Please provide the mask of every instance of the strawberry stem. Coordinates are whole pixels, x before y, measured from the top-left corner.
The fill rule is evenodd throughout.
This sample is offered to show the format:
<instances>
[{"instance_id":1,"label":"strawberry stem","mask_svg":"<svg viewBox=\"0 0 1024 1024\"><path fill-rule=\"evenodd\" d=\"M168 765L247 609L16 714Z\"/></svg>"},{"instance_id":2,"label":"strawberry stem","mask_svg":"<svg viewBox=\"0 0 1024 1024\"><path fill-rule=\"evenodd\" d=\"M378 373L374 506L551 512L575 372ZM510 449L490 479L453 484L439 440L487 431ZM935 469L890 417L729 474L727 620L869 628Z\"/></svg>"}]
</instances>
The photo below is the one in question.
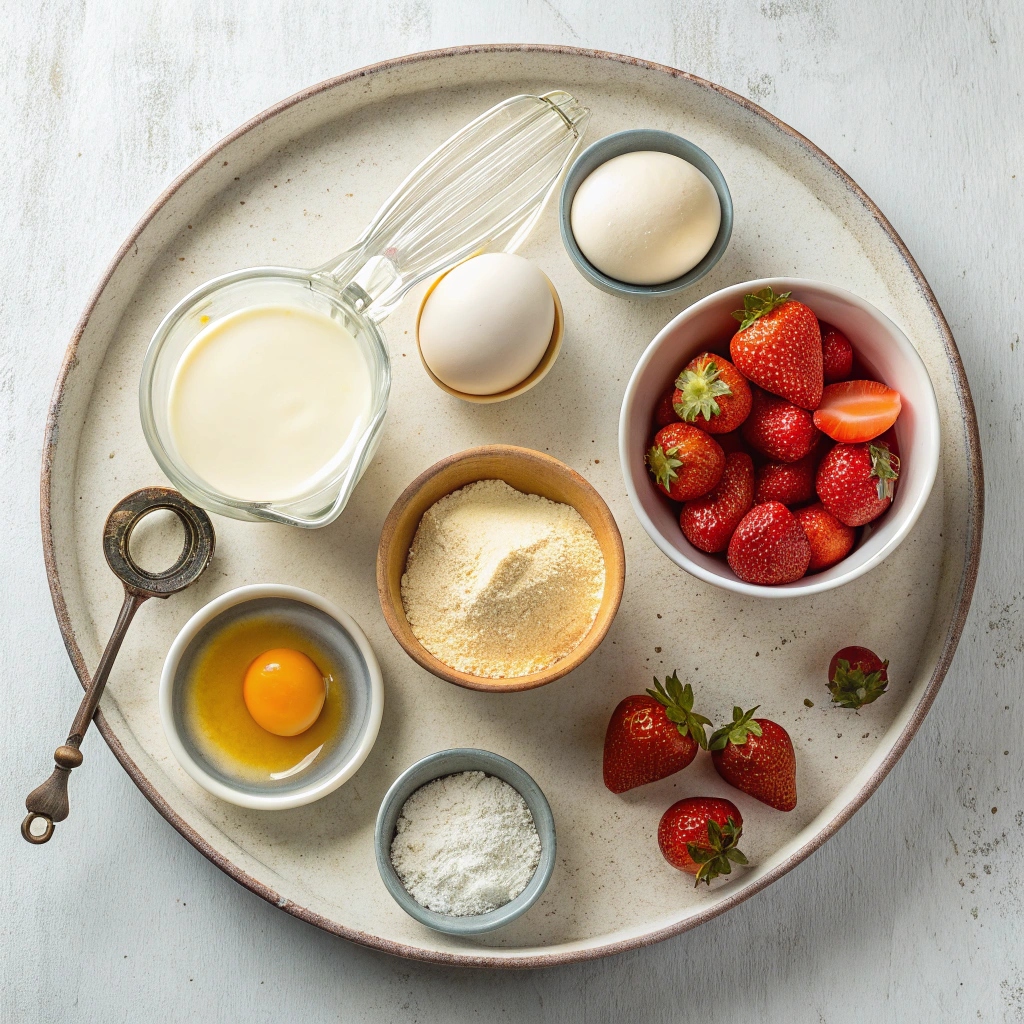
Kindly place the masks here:
<instances>
[{"instance_id":1,"label":"strawberry stem","mask_svg":"<svg viewBox=\"0 0 1024 1024\"><path fill-rule=\"evenodd\" d=\"M790 299L791 291L776 295L770 286L752 294L747 294L744 298L744 309L733 312L732 316L741 322L740 330L744 330L750 326L757 320L783 304Z\"/></svg>"},{"instance_id":2,"label":"strawberry stem","mask_svg":"<svg viewBox=\"0 0 1024 1024\"><path fill-rule=\"evenodd\" d=\"M681 392L682 400L673 404L674 410L684 422L693 422L700 416L709 419L722 411L716 398L732 395L732 390L726 382L720 379L720 368L713 358L709 358L702 366L695 370L687 369L680 374L675 383L676 388Z\"/></svg>"},{"instance_id":3,"label":"strawberry stem","mask_svg":"<svg viewBox=\"0 0 1024 1024\"><path fill-rule=\"evenodd\" d=\"M762 734L762 728L753 718L754 713L758 710L758 705L744 713L739 706L734 706L733 713L733 721L725 724L713 733L709 741L708 750L722 750L729 744L740 746L746 744L749 734L759 738Z\"/></svg>"},{"instance_id":4,"label":"strawberry stem","mask_svg":"<svg viewBox=\"0 0 1024 1024\"><path fill-rule=\"evenodd\" d=\"M664 706L667 719L675 724L680 735L684 737L690 736L703 749L708 749L705 727L712 724L708 718L693 712L694 697L691 685L687 683L684 688L675 670L672 675L666 677L664 687L655 676L654 683L655 689L647 689L648 694Z\"/></svg>"},{"instance_id":5,"label":"strawberry stem","mask_svg":"<svg viewBox=\"0 0 1024 1024\"><path fill-rule=\"evenodd\" d=\"M742 826L737 824L730 815L724 826L720 826L714 819L708 818L708 845L693 843L687 843L687 851L692 860L699 865L695 881L695 888L701 882L710 885L711 880L721 875L731 874L732 863L747 865L748 859L738 848L738 843L742 833Z\"/></svg>"},{"instance_id":6,"label":"strawberry stem","mask_svg":"<svg viewBox=\"0 0 1024 1024\"><path fill-rule=\"evenodd\" d=\"M683 461L675 457L678 453L678 447L662 448L659 444L651 447L647 454L647 462L650 470L656 482L668 492L672 482L678 477L677 468L683 465Z\"/></svg>"},{"instance_id":7,"label":"strawberry stem","mask_svg":"<svg viewBox=\"0 0 1024 1024\"><path fill-rule=\"evenodd\" d=\"M879 500L893 497L895 482L898 477L900 469L900 460L884 445L869 444L869 453L871 464L870 475L878 478L877 493Z\"/></svg>"},{"instance_id":8,"label":"strawberry stem","mask_svg":"<svg viewBox=\"0 0 1024 1024\"><path fill-rule=\"evenodd\" d=\"M846 659L839 659L832 679L828 685L832 703L840 707L856 710L878 699L887 689L888 683L887 674L888 660L883 662L881 669L866 674L860 667L852 668Z\"/></svg>"}]
</instances>

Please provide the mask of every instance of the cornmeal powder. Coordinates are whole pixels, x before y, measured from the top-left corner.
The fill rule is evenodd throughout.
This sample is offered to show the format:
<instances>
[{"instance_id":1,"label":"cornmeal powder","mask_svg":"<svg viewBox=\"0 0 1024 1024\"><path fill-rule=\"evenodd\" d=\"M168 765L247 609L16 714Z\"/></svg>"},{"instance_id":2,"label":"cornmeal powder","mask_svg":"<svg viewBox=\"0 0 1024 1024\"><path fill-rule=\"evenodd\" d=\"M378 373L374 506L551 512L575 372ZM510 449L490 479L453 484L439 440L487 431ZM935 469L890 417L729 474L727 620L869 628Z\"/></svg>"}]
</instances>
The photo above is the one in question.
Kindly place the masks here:
<instances>
[{"instance_id":1,"label":"cornmeal powder","mask_svg":"<svg viewBox=\"0 0 1024 1024\"><path fill-rule=\"evenodd\" d=\"M439 499L423 516L410 549L402 582L402 599L413 633L428 651L444 663L460 671L488 678L519 677L548 667L572 653L590 630L602 599L605 582L605 563L594 531L573 507L517 491L502 480L481 480Z\"/></svg>"}]
</instances>

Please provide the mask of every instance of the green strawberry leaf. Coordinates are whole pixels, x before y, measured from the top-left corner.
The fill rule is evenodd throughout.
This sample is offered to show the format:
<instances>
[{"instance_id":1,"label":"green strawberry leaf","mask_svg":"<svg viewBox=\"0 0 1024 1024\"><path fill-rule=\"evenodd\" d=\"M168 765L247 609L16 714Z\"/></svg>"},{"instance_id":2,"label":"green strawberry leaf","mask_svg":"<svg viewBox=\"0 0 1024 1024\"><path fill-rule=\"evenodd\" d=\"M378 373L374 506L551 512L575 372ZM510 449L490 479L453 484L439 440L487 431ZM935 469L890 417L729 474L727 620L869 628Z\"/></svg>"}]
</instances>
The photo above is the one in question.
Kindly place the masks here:
<instances>
[{"instance_id":1,"label":"green strawberry leaf","mask_svg":"<svg viewBox=\"0 0 1024 1024\"><path fill-rule=\"evenodd\" d=\"M879 500L883 500L887 497L891 499L893 495L895 483L900 471L900 459L891 452L887 446L869 444L869 454L871 461L870 475L878 478L877 493Z\"/></svg>"},{"instance_id":2,"label":"green strawberry leaf","mask_svg":"<svg viewBox=\"0 0 1024 1024\"><path fill-rule=\"evenodd\" d=\"M792 292L787 292L776 295L770 286L753 294L749 294L744 297L744 309L733 312L732 316L741 322L740 330L744 330L753 324L756 320L782 305L790 298Z\"/></svg>"},{"instance_id":3,"label":"green strawberry leaf","mask_svg":"<svg viewBox=\"0 0 1024 1024\"><path fill-rule=\"evenodd\" d=\"M682 421L693 422L701 415L707 420L721 412L720 406L716 399L732 395L732 390L726 382L720 379L720 367L712 358L697 370L685 370L680 374L675 383L676 388L681 392L682 400L672 406Z\"/></svg>"},{"instance_id":4,"label":"green strawberry leaf","mask_svg":"<svg viewBox=\"0 0 1024 1024\"><path fill-rule=\"evenodd\" d=\"M645 691L665 708L666 717L675 724L680 734L684 737L690 736L703 749L708 749L705 728L713 723L704 716L693 712L694 695L690 683L683 686L675 670L671 676L666 677L664 686L655 676L653 689L649 688Z\"/></svg>"},{"instance_id":5,"label":"green strawberry leaf","mask_svg":"<svg viewBox=\"0 0 1024 1024\"><path fill-rule=\"evenodd\" d=\"M733 862L745 866L749 861L738 848L738 843L742 833L742 827L730 816L723 827L709 817L707 826L708 838L708 847L693 843L687 843L687 851L694 862L700 865L695 881L695 888L701 882L710 885L711 880L720 875L727 875L731 873Z\"/></svg>"},{"instance_id":6,"label":"green strawberry leaf","mask_svg":"<svg viewBox=\"0 0 1024 1024\"><path fill-rule=\"evenodd\" d=\"M687 843L687 851L696 864L705 864L717 855L714 851L698 845L694 843Z\"/></svg>"},{"instance_id":7,"label":"green strawberry leaf","mask_svg":"<svg viewBox=\"0 0 1024 1024\"><path fill-rule=\"evenodd\" d=\"M867 674L860 667L851 669L849 662L845 659L838 659L836 671L828 685L831 696L832 703L840 707L857 710L864 705L874 702L887 690L888 680L883 674L889 665L887 659L883 664L883 668Z\"/></svg>"},{"instance_id":8,"label":"green strawberry leaf","mask_svg":"<svg viewBox=\"0 0 1024 1024\"><path fill-rule=\"evenodd\" d=\"M668 491L672 482L678 477L677 468L683 465L682 460L675 457L678 453L678 447L662 448L659 444L651 447L647 454L647 461L649 468L657 483Z\"/></svg>"},{"instance_id":9,"label":"green strawberry leaf","mask_svg":"<svg viewBox=\"0 0 1024 1024\"><path fill-rule=\"evenodd\" d=\"M733 710L733 721L724 725L714 732L709 741L708 750L722 750L729 744L740 746L745 744L749 735L757 737L762 736L762 727L753 718L754 713L758 710L758 705L744 713L740 707L735 706Z\"/></svg>"}]
</instances>

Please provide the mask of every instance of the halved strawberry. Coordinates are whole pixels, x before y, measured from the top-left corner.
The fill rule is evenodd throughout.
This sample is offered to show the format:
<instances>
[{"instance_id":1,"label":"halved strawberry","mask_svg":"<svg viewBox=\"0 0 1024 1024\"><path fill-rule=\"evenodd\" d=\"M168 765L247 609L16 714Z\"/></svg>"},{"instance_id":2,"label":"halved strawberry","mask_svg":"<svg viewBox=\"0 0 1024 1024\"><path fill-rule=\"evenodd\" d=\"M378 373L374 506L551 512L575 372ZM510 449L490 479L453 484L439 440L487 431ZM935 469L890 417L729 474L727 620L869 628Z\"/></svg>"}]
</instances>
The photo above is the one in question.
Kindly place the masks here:
<instances>
[{"instance_id":1,"label":"halved strawberry","mask_svg":"<svg viewBox=\"0 0 1024 1024\"><path fill-rule=\"evenodd\" d=\"M828 671L828 685L833 705L856 710L866 704L871 703L886 692L888 684L888 660L884 661L869 649L858 646L849 646L838 651L831 659Z\"/></svg>"},{"instance_id":2,"label":"halved strawberry","mask_svg":"<svg viewBox=\"0 0 1024 1024\"><path fill-rule=\"evenodd\" d=\"M769 287L744 298L744 309L732 315L741 322L741 327L731 340L730 349L733 363L742 374L759 386L807 410L814 410L820 402L823 384L823 359L821 335L817 318L806 305L790 298L790 293L777 294Z\"/></svg>"},{"instance_id":3,"label":"halved strawberry","mask_svg":"<svg viewBox=\"0 0 1024 1024\"><path fill-rule=\"evenodd\" d=\"M736 452L726 456L725 469L717 486L705 496L685 502L680 517L680 526L687 539L700 550L711 553L725 551L737 525L753 504L754 480L753 460L746 453Z\"/></svg>"},{"instance_id":4,"label":"halved strawberry","mask_svg":"<svg viewBox=\"0 0 1024 1024\"><path fill-rule=\"evenodd\" d=\"M647 454L648 468L659 489L670 498L677 501L686 501L706 494L720 481L725 464L725 456L720 446L708 433L693 426L679 422L664 427L655 435L654 442Z\"/></svg>"},{"instance_id":5,"label":"halved strawberry","mask_svg":"<svg viewBox=\"0 0 1024 1024\"><path fill-rule=\"evenodd\" d=\"M892 427L901 412L901 398L898 392L877 381L867 380L855 380L830 384L824 388L821 404L812 416L816 427L834 440L846 443L859 443L874 439Z\"/></svg>"},{"instance_id":6,"label":"halved strawberry","mask_svg":"<svg viewBox=\"0 0 1024 1024\"><path fill-rule=\"evenodd\" d=\"M653 418L656 430L679 421L673 405L675 390L674 384L666 390L659 399L654 411Z\"/></svg>"},{"instance_id":7,"label":"halved strawberry","mask_svg":"<svg viewBox=\"0 0 1024 1024\"><path fill-rule=\"evenodd\" d=\"M747 865L748 859L737 847L743 828L743 820L738 808L729 800L710 797L693 797L678 801L669 808L662 817L658 829L659 846L665 858L672 866L696 876L695 885L703 881L707 884L720 875L731 874L732 864Z\"/></svg>"},{"instance_id":8,"label":"halved strawberry","mask_svg":"<svg viewBox=\"0 0 1024 1024\"><path fill-rule=\"evenodd\" d=\"M705 351L690 361L677 378L673 401L674 411L680 420L693 424L713 434L724 434L736 429L748 416L751 406L751 392L749 384L730 362L721 356Z\"/></svg>"},{"instance_id":9,"label":"halved strawberry","mask_svg":"<svg viewBox=\"0 0 1024 1024\"><path fill-rule=\"evenodd\" d=\"M810 546L807 536L791 511L779 502L769 502L761 505L755 505L739 523L730 541L727 553L728 563L738 577L745 582L766 585L786 583L799 579L806 573L810 558Z\"/></svg>"},{"instance_id":10,"label":"halved strawberry","mask_svg":"<svg viewBox=\"0 0 1024 1024\"><path fill-rule=\"evenodd\" d=\"M688 766L696 755L698 748L707 748L705 726L710 724L709 719L692 711L694 696L689 682L684 689L675 671L662 685L655 677L655 689L647 689L647 695L629 695L617 705L610 718L604 743L603 776L606 787L617 794L671 775Z\"/></svg>"},{"instance_id":11,"label":"halved strawberry","mask_svg":"<svg viewBox=\"0 0 1024 1024\"><path fill-rule=\"evenodd\" d=\"M823 377L826 385L832 383L848 379L852 371L854 354L852 346L847 337L829 324L821 323L823 358Z\"/></svg>"},{"instance_id":12,"label":"halved strawberry","mask_svg":"<svg viewBox=\"0 0 1024 1024\"><path fill-rule=\"evenodd\" d=\"M754 504L762 504L769 501L776 501L788 506L804 504L813 500L815 496L815 479L819 458L817 446L814 451L793 463L767 462L761 465L757 471L754 498Z\"/></svg>"},{"instance_id":13,"label":"halved strawberry","mask_svg":"<svg viewBox=\"0 0 1024 1024\"><path fill-rule=\"evenodd\" d=\"M855 539L855 530L837 519L819 502L795 511L794 515L806 533L811 549L811 557L807 571L817 571L830 567L845 558L851 549Z\"/></svg>"},{"instance_id":14,"label":"halved strawberry","mask_svg":"<svg viewBox=\"0 0 1024 1024\"><path fill-rule=\"evenodd\" d=\"M819 466L816 481L817 493L826 509L841 522L851 527L862 526L880 516L891 505L895 482L899 474L900 462L887 446L880 442L876 444L837 444L826 455Z\"/></svg>"},{"instance_id":15,"label":"halved strawberry","mask_svg":"<svg viewBox=\"0 0 1024 1024\"><path fill-rule=\"evenodd\" d=\"M746 442L757 451L772 460L782 462L795 462L812 452L821 434L814 425L812 414L788 401L755 388L752 395L752 409L742 427L742 434Z\"/></svg>"}]
</instances>

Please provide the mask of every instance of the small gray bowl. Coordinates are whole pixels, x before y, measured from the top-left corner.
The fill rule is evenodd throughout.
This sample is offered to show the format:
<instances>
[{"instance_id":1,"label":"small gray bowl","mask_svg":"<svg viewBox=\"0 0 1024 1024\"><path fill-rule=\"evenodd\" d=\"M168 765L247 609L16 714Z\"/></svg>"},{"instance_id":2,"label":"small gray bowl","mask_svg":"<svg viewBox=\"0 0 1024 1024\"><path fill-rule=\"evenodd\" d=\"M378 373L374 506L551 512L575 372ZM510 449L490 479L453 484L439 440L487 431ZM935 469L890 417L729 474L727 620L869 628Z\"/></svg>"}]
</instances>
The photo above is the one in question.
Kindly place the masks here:
<instances>
[{"instance_id":1,"label":"small gray bowl","mask_svg":"<svg viewBox=\"0 0 1024 1024\"><path fill-rule=\"evenodd\" d=\"M720 259L728 247L733 227L733 203L725 178L715 162L699 147L675 134L655 129L634 129L611 134L590 145L572 164L564 181L560 196L560 233L569 257L581 274L595 286L611 294L632 298L658 298L675 294L694 284L709 272ZM721 208L721 222L718 234L710 250L698 264L681 277L656 285L639 285L626 283L603 274L583 255L572 233L570 217L573 199L582 182L599 166L613 158L633 151L649 151L664 152L679 157L696 167L710 180L718 195Z\"/></svg>"},{"instance_id":2,"label":"small gray bowl","mask_svg":"<svg viewBox=\"0 0 1024 1024\"><path fill-rule=\"evenodd\" d=\"M280 810L305 805L330 794L355 774L375 744L382 718L384 698L382 675L374 653L358 624L344 611L312 592L286 585L258 584L230 590L197 611L180 631L166 656L159 689L160 714L168 746L184 770L208 792L235 805L262 810ZM224 628L250 617L273 619L315 639L318 645L333 658L339 671L338 684L344 688L346 713L343 732L305 769L259 782L246 781L229 773L205 752L188 724L184 703L184 685L194 663L212 639Z\"/></svg>"},{"instance_id":3,"label":"small gray bowl","mask_svg":"<svg viewBox=\"0 0 1024 1024\"><path fill-rule=\"evenodd\" d=\"M398 904L413 918L432 929L454 936L467 936L485 933L504 926L522 915L538 900L548 883L555 864L556 846L554 823L549 804L536 782L519 766L495 753L474 748L453 748L428 755L408 768L389 788L378 813L375 832L376 861L384 884ZM531 811L541 844L540 860L532 878L521 894L505 905L483 915L459 917L434 912L418 904L404 887L389 858L399 816L406 800L422 786L438 778L467 771L480 771L501 779L519 792Z\"/></svg>"}]
</instances>

